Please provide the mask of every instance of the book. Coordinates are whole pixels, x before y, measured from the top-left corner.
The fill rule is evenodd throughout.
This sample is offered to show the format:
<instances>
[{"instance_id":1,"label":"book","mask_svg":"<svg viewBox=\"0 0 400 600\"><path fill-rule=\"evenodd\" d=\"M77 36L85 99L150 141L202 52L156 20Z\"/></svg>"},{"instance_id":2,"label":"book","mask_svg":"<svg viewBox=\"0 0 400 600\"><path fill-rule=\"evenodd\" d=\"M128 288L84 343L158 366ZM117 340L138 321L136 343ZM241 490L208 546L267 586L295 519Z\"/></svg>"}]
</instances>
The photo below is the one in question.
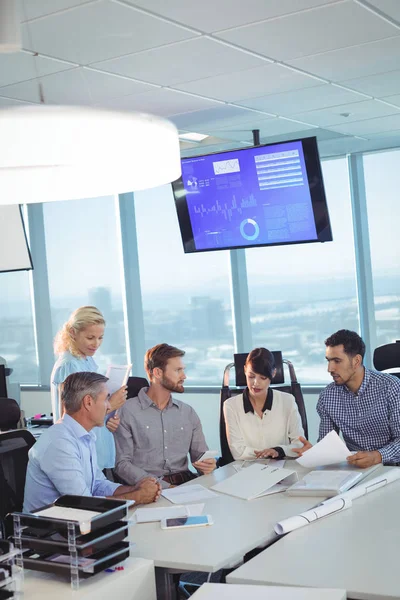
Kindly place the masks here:
<instances>
[{"instance_id":1,"label":"book","mask_svg":"<svg viewBox=\"0 0 400 600\"><path fill-rule=\"evenodd\" d=\"M212 486L212 490L230 495L246 500L250 500L270 494L284 491L297 480L297 475L295 471L270 465L258 464L252 464L248 467L241 470L232 476Z\"/></svg>"},{"instance_id":2,"label":"book","mask_svg":"<svg viewBox=\"0 0 400 600\"><path fill-rule=\"evenodd\" d=\"M306 475L302 479L291 486L286 491L287 495L315 496L332 497L341 494L345 492L357 484L378 467L380 465L375 465L369 468L361 469L352 466L345 463L340 469L336 465L336 469L328 468L322 468L312 471Z\"/></svg>"}]
</instances>

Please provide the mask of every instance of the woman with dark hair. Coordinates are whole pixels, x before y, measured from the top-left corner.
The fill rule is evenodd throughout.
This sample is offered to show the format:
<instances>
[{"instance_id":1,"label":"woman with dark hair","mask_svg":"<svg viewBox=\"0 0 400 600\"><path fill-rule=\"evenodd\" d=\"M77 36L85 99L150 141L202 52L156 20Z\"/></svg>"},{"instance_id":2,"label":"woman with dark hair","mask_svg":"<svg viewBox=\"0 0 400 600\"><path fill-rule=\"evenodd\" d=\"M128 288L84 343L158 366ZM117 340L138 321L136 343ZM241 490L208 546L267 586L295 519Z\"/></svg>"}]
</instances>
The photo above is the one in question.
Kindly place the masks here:
<instances>
[{"instance_id":1,"label":"woman with dark hair","mask_svg":"<svg viewBox=\"0 0 400 600\"><path fill-rule=\"evenodd\" d=\"M232 455L235 460L254 460L258 458L283 458L287 456L297 456L291 449L303 446L298 437L304 436L300 415L293 395L269 387L276 371L273 354L265 348L256 348L248 354L244 368L246 377L247 386L243 393L227 400L224 404L224 411L226 426L227 438Z\"/></svg>"}]
</instances>

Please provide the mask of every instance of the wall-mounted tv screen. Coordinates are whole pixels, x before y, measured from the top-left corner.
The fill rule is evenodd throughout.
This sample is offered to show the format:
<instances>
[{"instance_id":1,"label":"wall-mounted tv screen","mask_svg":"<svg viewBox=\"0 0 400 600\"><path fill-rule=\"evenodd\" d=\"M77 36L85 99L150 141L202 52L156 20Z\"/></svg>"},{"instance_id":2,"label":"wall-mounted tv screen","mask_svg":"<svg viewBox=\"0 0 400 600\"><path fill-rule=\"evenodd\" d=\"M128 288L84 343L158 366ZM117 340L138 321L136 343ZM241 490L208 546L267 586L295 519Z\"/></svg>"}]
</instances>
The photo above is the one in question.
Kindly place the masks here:
<instances>
[{"instance_id":1,"label":"wall-mounted tv screen","mask_svg":"<svg viewBox=\"0 0 400 600\"><path fill-rule=\"evenodd\" d=\"M172 183L184 249L186 253L247 247L333 241L316 138L312 137L187 158L182 158L182 177Z\"/></svg>"}]
</instances>

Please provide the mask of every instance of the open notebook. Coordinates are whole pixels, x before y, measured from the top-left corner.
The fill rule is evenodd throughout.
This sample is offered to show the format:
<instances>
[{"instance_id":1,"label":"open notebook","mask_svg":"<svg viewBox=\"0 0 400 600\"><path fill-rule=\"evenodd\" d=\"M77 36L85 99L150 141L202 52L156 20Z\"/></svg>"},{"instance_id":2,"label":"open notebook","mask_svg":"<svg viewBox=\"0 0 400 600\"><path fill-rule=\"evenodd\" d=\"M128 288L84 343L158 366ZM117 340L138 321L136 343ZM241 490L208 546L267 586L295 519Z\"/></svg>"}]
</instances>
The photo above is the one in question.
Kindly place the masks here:
<instances>
[{"instance_id":1,"label":"open notebook","mask_svg":"<svg viewBox=\"0 0 400 600\"><path fill-rule=\"evenodd\" d=\"M284 491L297 480L297 474L293 470L278 468L272 465L253 464L243 470L211 487L212 490L230 495L247 500L254 499L266 495Z\"/></svg>"},{"instance_id":2,"label":"open notebook","mask_svg":"<svg viewBox=\"0 0 400 600\"><path fill-rule=\"evenodd\" d=\"M368 475L374 471L380 465L375 465L371 467L363 469L357 468L345 463L334 466L337 468L328 467L320 468L310 472L299 481L288 488L286 493L290 495L315 496L332 497L345 492L361 481Z\"/></svg>"}]
</instances>

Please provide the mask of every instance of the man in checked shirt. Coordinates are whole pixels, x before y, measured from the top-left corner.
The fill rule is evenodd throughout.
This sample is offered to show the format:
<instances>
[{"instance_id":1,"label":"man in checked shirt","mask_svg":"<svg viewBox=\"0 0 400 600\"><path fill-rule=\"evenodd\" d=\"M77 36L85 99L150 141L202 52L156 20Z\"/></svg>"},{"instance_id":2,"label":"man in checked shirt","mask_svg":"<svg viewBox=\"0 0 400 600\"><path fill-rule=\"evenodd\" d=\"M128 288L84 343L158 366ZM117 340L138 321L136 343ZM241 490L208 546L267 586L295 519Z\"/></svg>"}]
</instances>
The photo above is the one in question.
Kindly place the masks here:
<instances>
[{"instance_id":1,"label":"man in checked shirt","mask_svg":"<svg viewBox=\"0 0 400 600\"><path fill-rule=\"evenodd\" d=\"M325 340L328 370L334 381L321 392L317 405L317 411L320 417L319 440L332 430L340 431L349 450L357 452L347 459L350 464L363 468L382 463L391 465L400 463L400 379L389 374L373 371L364 367L363 362L365 351L365 344L357 333L347 330L339 330ZM303 438L299 439L305 444L299 449L294 449L300 456L313 445Z\"/></svg>"}]
</instances>

